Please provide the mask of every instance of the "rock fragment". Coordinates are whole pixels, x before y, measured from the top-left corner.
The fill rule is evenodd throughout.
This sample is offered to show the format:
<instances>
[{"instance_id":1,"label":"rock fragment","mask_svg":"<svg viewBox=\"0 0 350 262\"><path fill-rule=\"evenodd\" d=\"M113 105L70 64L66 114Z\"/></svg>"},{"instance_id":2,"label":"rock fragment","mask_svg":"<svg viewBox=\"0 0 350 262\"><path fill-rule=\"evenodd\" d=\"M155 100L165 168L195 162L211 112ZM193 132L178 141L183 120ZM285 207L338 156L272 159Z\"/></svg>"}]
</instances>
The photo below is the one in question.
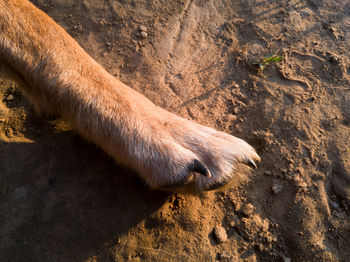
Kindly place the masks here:
<instances>
[{"instance_id":1,"label":"rock fragment","mask_svg":"<svg viewBox=\"0 0 350 262\"><path fill-rule=\"evenodd\" d=\"M269 170L266 170L264 173L266 174L264 175L271 176L272 174L273 173Z\"/></svg>"},{"instance_id":2,"label":"rock fragment","mask_svg":"<svg viewBox=\"0 0 350 262\"><path fill-rule=\"evenodd\" d=\"M282 192L283 188L283 186L280 181L276 180L274 180L272 186L272 190L274 194L280 194L278 193Z\"/></svg>"},{"instance_id":3,"label":"rock fragment","mask_svg":"<svg viewBox=\"0 0 350 262\"><path fill-rule=\"evenodd\" d=\"M147 32L147 27L143 25L140 26L140 31L143 32L141 31L146 32Z\"/></svg>"},{"instance_id":4,"label":"rock fragment","mask_svg":"<svg viewBox=\"0 0 350 262\"><path fill-rule=\"evenodd\" d=\"M226 241L227 241L227 234L225 228L224 228L221 226L217 225L217 227L216 225L213 231L213 235L217 243L222 243Z\"/></svg>"},{"instance_id":5,"label":"rock fragment","mask_svg":"<svg viewBox=\"0 0 350 262\"><path fill-rule=\"evenodd\" d=\"M9 94L6 98L5 100L7 101L11 101L14 100L14 96L11 94Z\"/></svg>"},{"instance_id":6,"label":"rock fragment","mask_svg":"<svg viewBox=\"0 0 350 262\"><path fill-rule=\"evenodd\" d=\"M331 206L335 209L339 209L339 204L336 202L331 200L330 202Z\"/></svg>"},{"instance_id":7,"label":"rock fragment","mask_svg":"<svg viewBox=\"0 0 350 262\"><path fill-rule=\"evenodd\" d=\"M148 34L146 32L142 31L140 34L141 37L146 38L148 37Z\"/></svg>"},{"instance_id":8,"label":"rock fragment","mask_svg":"<svg viewBox=\"0 0 350 262\"><path fill-rule=\"evenodd\" d=\"M148 36L147 31L147 27L143 25L141 25L139 29L140 31L140 36L144 38L147 38Z\"/></svg>"}]
</instances>

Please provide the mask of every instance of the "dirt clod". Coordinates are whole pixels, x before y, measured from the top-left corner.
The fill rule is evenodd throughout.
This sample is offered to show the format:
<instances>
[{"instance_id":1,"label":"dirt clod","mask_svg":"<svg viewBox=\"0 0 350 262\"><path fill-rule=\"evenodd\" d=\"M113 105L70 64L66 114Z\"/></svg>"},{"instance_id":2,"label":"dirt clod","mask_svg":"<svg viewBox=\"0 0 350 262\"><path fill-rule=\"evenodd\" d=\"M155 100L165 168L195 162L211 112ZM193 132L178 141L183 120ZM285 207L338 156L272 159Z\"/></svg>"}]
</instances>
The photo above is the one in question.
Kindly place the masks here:
<instances>
[{"instance_id":1,"label":"dirt clod","mask_svg":"<svg viewBox=\"0 0 350 262\"><path fill-rule=\"evenodd\" d=\"M249 216L254 212L254 206L251 204L249 203L245 205L241 208L243 209L241 210L244 215Z\"/></svg>"},{"instance_id":2,"label":"dirt clod","mask_svg":"<svg viewBox=\"0 0 350 262\"><path fill-rule=\"evenodd\" d=\"M228 237L227 234L226 229L223 227L218 225L214 228L213 232L214 240L215 238L216 242L220 244L221 243L226 242Z\"/></svg>"},{"instance_id":3,"label":"dirt clod","mask_svg":"<svg viewBox=\"0 0 350 262\"><path fill-rule=\"evenodd\" d=\"M143 25L141 25L139 29L140 29L141 33L143 30L143 32L147 32L147 27Z\"/></svg>"},{"instance_id":4,"label":"dirt clod","mask_svg":"<svg viewBox=\"0 0 350 262\"><path fill-rule=\"evenodd\" d=\"M147 32L143 31L141 31L140 34L141 37L145 38L149 37L148 36Z\"/></svg>"}]
</instances>

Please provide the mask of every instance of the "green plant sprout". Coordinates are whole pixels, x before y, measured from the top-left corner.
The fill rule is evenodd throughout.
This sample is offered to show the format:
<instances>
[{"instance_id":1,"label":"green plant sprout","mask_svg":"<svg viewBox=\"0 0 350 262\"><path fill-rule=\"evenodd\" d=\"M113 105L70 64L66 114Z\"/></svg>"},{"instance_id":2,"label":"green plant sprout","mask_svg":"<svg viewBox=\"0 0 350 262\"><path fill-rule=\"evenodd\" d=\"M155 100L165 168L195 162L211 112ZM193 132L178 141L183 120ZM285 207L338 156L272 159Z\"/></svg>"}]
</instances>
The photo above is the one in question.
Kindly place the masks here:
<instances>
[{"instance_id":1,"label":"green plant sprout","mask_svg":"<svg viewBox=\"0 0 350 262\"><path fill-rule=\"evenodd\" d=\"M258 67L258 73L261 74L265 67L269 64L279 62L283 60L284 58L285 57L278 56L272 53L265 57L260 60L261 61L252 64Z\"/></svg>"}]
</instances>

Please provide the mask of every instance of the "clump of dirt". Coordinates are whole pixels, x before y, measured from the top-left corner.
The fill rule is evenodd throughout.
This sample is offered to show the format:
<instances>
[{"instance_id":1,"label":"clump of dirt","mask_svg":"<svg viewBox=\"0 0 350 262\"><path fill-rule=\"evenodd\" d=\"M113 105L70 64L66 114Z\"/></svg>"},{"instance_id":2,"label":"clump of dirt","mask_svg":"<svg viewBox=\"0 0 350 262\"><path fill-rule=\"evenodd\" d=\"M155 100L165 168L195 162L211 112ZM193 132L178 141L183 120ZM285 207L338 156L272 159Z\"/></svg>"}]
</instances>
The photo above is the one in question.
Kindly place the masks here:
<instances>
[{"instance_id":1,"label":"clump of dirt","mask_svg":"<svg viewBox=\"0 0 350 262\"><path fill-rule=\"evenodd\" d=\"M111 73L161 106L184 117L245 139L256 148L262 159L259 169L236 185L219 192L210 192L197 196L179 193L168 193L148 190L132 171L118 166L105 154L76 135L67 124L58 120L50 121L36 115L14 83L3 76L0 81L0 257L5 261L299 261L347 261L350 256L350 92L350 5L345 1L327 0L239 1L146 1L64 0L32 0L35 4L61 25L82 45L84 49ZM281 62L270 64L259 75L254 64L271 53L285 57ZM212 233L217 225L227 238L219 243Z\"/></svg>"}]
</instances>

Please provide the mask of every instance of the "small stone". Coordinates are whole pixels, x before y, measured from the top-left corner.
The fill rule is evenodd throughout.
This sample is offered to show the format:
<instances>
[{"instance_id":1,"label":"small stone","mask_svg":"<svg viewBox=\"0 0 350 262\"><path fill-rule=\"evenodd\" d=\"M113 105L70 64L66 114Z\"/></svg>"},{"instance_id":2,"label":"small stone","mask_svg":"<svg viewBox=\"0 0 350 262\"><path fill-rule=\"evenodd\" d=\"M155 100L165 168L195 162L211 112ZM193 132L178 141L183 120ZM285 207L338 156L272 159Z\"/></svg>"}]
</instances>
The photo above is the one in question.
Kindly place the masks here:
<instances>
[{"instance_id":1,"label":"small stone","mask_svg":"<svg viewBox=\"0 0 350 262\"><path fill-rule=\"evenodd\" d=\"M233 110L233 114L237 115L239 111L238 107L234 107L236 108L233 108L232 112Z\"/></svg>"},{"instance_id":2,"label":"small stone","mask_svg":"<svg viewBox=\"0 0 350 262\"><path fill-rule=\"evenodd\" d=\"M338 209L339 208L339 204L336 202L331 200L330 202L331 206L335 209Z\"/></svg>"},{"instance_id":3,"label":"small stone","mask_svg":"<svg viewBox=\"0 0 350 262\"><path fill-rule=\"evenodd\" d=\"M14 98L15 97L11 94L9 94L6 98L5 100L8 101L12 101Z\"/></svg>"},{"instance_id":4,"label":"small stone","mask_svg":"<svg viewBox=\"0 0 350 262\"><path fill-rule=\"evenodd\" d=\"M254 210L254 206L253 205L249 203L250 204L245 205L242 209L242 213L247 216L251 215L252 214Z\"/></svg>"},{"instance_id":5,"label":"small stone","mask_svg":"<svg viewBox=\"0 0 350 262\"><path fill-rule=\"evenodd\" d=\"M222 243L226 241L227 241L227 234L225 228L224 228L221 226L217 225L217 227L216 225L213 231L214 237L217 243Z\"/></svg>"},{"instance_id":6,"label":"small stone","mask_svg":"<svg viewBox=\"0 0 350 262\"><path fill-rule=\"evenodd\" d=\"M147 32L147 27L143 25L140 26L140 31L143 32L141 31L146 32Z\"/></svg>"},{"instance_id":7,"label":"small stone","mask_svg":"<svg viewBox=\"0 0 350 262\"><path fill-rule=\"evenodd\" d=\"M100 20L99 23L101 26L105 26L106 24L107 23L103 20Z\"/></svg>"},{"instance_id":8,"label":"small stone","mask_svg":"<svg viewBox=\"0 0 350 262\"><path fill-rule=\"evenodd\" d=\"M111 46L111 42L106 42L106 46Z\"/></svg>"},{"instance_id":9,"label":"small stone","mask_svg":"<svg viewBox=\"0 0 350 262\"><path fill-rule=\"evenodd\" d=\"M279 181L275 180L274 182L273 180L272 190L274 194L280 194L278 193L282 192L283 188L283 186Z\"/></svg>"},{"instance_id":10,"label":"small stone","mask_svg":"<svg viewBox=\"0 0 350 262\"><path fill-rule=\"evenodd\" d=\"M272 171L268 170L267 169L264 173L266 174L264 175L271 176L272 175Z\"/></svg>"},{"instance_id":11,"label":"small stone","mask_svg":"<svg viewBox=\"0 0 350 262\"><path fill-rule=\"evenodd\" d=\"M236 120L236 116L232 114L226 114L225 116L224 114L223 120L226 122L228 122Z\"/></svg>"},{"instance_id":12,"label":"small stone","mask_svg":"<svg viewBox=\"0 0 350 262\"><path fill-rule=\"evenodd\" d=\"M146 38L148 37L148 35L145 31L141 31L140 34L141 37Z\"/></svg>"}]
</instances>

